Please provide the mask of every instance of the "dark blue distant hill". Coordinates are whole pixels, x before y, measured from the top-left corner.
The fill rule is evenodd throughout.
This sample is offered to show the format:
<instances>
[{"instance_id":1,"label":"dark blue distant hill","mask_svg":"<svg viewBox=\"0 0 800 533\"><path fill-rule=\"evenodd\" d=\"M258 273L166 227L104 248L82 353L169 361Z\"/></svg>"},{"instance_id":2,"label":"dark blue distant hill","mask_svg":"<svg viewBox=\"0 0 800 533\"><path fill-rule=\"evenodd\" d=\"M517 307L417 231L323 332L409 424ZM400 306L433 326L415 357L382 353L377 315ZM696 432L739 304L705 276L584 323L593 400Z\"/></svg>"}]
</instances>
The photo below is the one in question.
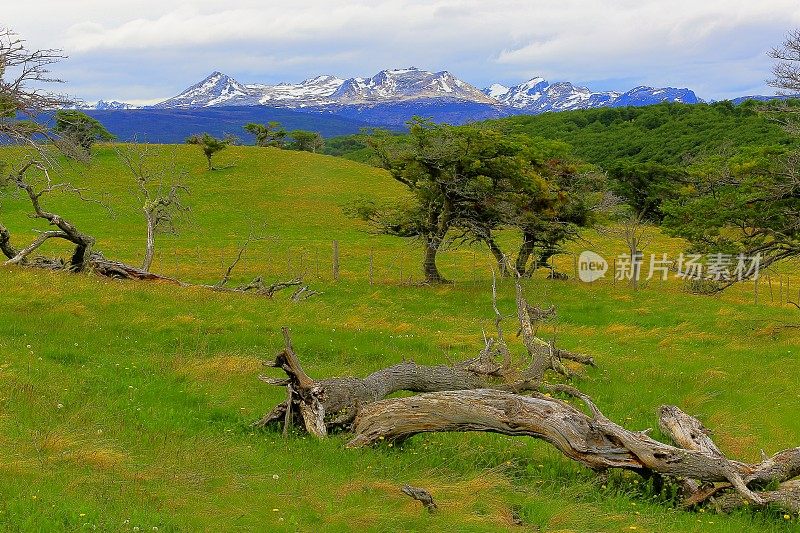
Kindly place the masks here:
<instances>
[{"instance_id":1,"label":"dark blue distant hill","mask_svg":"<svg viewBox=\"0 0 800 533\"><path fill-rule=\"evenodd\" d=\"M318 132L324 137L329 137L357 133L364 127L370 126L366 122L351 118L327 114L310 113L262 106L245 106L241 107L218 107L187 109L156 109L106 110L83 110L89 115L97 119L113 134L121 141L133 141L151 143L181 143L192 134L206 132L219 137L227 133L235 135L241 139L243 143L250 144L254 138L243 130L243 126L250 122L265 123L271 121L279 121L286 130L300 129Z\"/></svg>"},{"instance_id":2,"label":"dark blue distant hill","mask_svg":"<svg viewBox=\"0 0 800 533\"><path fill-rule=\"evenodd\" d=\"M319 109L350 119L364 121L375 127L387 127L393 129L404 129L408 121L417 116L433 120L434 122L458 125L478 121L502 117L523 112L505 106L465 101L453 101L441 98L431 98L366 105L353 105L329 106Z\"/></svg>"},{"instance_id":3,"label":"dark blue distant hill","mask_svg":"<svg viewBox=\"0 0 800 533\"><path fill-rule=\"evenodd\" d=\"M796 99L800 98L800 94L796 95L754 95L744 96L732 99L731 101L734 105L738 105L745 102L749 100L753 100L763 102L771 101L776 100L783 100Z\"/></svg>"}]
</instances>

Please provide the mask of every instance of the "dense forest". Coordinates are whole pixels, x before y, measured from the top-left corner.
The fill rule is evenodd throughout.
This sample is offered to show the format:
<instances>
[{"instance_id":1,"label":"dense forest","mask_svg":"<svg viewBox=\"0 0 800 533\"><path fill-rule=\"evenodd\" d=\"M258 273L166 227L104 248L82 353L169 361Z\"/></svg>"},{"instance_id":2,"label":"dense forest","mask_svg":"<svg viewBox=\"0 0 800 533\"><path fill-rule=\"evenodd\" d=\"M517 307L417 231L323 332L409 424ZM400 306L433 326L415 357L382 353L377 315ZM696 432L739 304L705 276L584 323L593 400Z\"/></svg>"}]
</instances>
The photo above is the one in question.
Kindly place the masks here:
<instances>
[{"instance_id":1,"label":"dense forest","mask_svg":"<svg viewBox=\"0 0 800 533\"><path fill-rule=\"evenodd\" d=\"M684 167L722 155L731 156L754 147L770 147L772 151L783 152L797 144L797 139L792 137L773 116L763 113L763 102L750 101L737 105L724 101L711 104L698 104L692 105L667 103L644 107L607 108L516 116L482 122L486 126L511 134L525 134L530 136L563 141L570 146L575 157L607 169L626 164L654 164L671 167ZM358 134L328 139L325 153L367 162L369 154L365 143Z\"/></svg>"}]
</instances>

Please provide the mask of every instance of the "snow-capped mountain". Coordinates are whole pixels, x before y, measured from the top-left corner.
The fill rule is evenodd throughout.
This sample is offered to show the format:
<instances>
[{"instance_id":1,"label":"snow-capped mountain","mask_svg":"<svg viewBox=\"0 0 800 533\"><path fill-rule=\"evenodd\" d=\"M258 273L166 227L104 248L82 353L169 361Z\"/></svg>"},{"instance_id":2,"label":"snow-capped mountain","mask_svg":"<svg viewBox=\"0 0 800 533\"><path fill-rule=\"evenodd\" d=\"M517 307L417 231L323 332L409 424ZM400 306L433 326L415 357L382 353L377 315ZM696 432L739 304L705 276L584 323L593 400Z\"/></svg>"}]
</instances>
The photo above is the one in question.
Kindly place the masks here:
<instances>
[{"instance_id":1,"label":"snow-capped mountain","mask_svg":"<svg viewBox=\"0 0 800 533\"><path fill-rule=\"evenodd\" d=\"M690 89L637 87L626 92L598 92L567 82L550 83L539 76L512 87L496 83L482 91L447 71L433 72L412 67L403 69L384 70L368 78L357 77L346 79L331 75L316 76L298 83L262 84L245 84L217 71L173 97L149 107L157 109L186 109L230 107L253 107L303 111L309 113L322 113L371 124L401 127L413 116L427 116L439 121L457 124L522 113L533 114L590 108L649 105L662 102L702 103ZM126 103L101 101L85 109L102 110L123 110L136 108Z\"/></svg>"},{"instance_id":2,"label":"snow-capped mountain","mask_svg":"<svg viewBox=\"0 0 800 533\"><path fill-rule=\"evenodd\" d=\"M95 103L90 103L80 100L64 108L68 109L89 110L124 110L139 109L139 107L131 104L117 101L112 101L100 100Z\"/></svg>"},{"instance_id":3,"label":"snow-capped mountain","mask_svg":"<svg viewBox=\"0 0 800 533\"><path fill-rule=\"evenodd\" d=\"M615 98L611 105L614 107L633 106L645 106L652 105L664 102L672 102L692 104L703 103L702 99L698 98L694 92L685 88L656 88L643 86L639 86L624 93Z\"/></svg>"},{"instance_id":4,"label":"snow-capped mountain","mask_svg":"<svg viewBox=\"0 0 800 533\"><path fill-rule=\"evenodd\" d=\"M624 93L610 91L606 92L594 92L585 87L576 86L568 82L561 82L552 84L537 76L517 86L509 87L499 84L495 84L483 90L483 93L506 106L534 114L551 111L559 111L605 107L635 106L650 105L661 102L697 103L701 101L693 92L687 89L637 87Z\"/></svg>"},{"instance_id":5,"label":"snow-capped mountain","mask_svg":"<svg viewBox=\"0 0 800 533\"><path fill-rule=\"evenodd\" d=\"M90 108L97 110L119 110L138 109L138 106L127 103L116 101L110 101L100 100Z\"/></svg>"},{"instance_id":6,"label":"snow-capped mountain","mask_svg":"<svg viewBox=\"0 0 800 533\"><path fill-rule=\"evenodd\" d=\"M357 105L404 101L418 99L439 99L497 105L497 101L483 94L480 90L445 71L435 73L411 67L407 69L385 70L370 78L357 78L343 79L328 75L315 77L296 84L283 83L276 85L253 84L245 85L220 72L214 72L202 81L188 88L176 96L153 106L159 108L190 108L194 107L264 105L284 107L312 107L334 105Z\"/></svg>"},{"instance_id":7,"label":"snow-capped mountain","mask_svg":"<svg viewBox=\"0 0 800 533\"><path fill-rule=\"evenodd\" d=\"M423 98L446 98L450 100L492 104L497 104L495 100L485 95L477 88L457 78L447 71L433 73L412 67L407 69L385 70L370 78L352 78L345 81L331 96L332 100L340 104L359 104L391 101L395 102Z\"/></svg>"},{"instance_id":8,"label":"snow-capped mountain","mask_svg":"<svg viewBox=\"0 0 800 533\"><path fill-rule=\"evenodd\" d=\"M330 102L330 98L345 81L335 76L323 75L305 80L298 84L281 83L275 86L255 84L247 85L247 88L259 96L259 103L263 105L283 105L302 107L310 105L323 105Z\"/></svg>"},{"instance_id":9,"label":"snow-capped mountain","mask_svg":"<svg viewBox=\"0 0 800 533\"><path fill-rule=\"evenodd\" d=\"M258 105L259 99L256 91L249 88L221 72L215 71L203 80L191 86L179 94L169 99L154 105L157 108L182 108L205 107L224 105Z\"/></svg>"}]
</instances>

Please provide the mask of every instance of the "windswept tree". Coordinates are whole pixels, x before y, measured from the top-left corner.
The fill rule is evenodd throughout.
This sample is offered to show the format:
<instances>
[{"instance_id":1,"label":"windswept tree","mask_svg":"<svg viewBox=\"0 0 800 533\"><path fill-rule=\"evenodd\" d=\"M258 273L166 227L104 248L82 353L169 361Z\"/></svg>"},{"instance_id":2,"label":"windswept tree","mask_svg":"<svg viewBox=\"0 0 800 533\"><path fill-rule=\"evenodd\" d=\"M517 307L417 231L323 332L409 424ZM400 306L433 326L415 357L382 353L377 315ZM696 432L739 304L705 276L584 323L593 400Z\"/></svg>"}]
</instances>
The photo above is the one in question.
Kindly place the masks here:
<instances>
[{"instance_id":1,"label":"windswept tree","mask_svg":"<svg viewBox=\"0 0 800 533\"><path fill-rule=\"evenodd\" d=\"M98 141L113 141L115 138L99 121L83 112L78 110L64 110L62 109L55 112L55 122L54 131L67 141L78 147L88 155L93 144Z\"/></svg>"},{"instance_id":2,"label":"windswept tree","mask_svg":"<svg viewBox=\"0 0 800 533\"><path fill-rule=\"evenodd\" d=\"M223 138L217 138L208 133L202 133L193 135L186 139L186 143L199 146L207 160L208 170L214 170L212 163L212 157L217 153L221 151L233 143L232 137L227 136Z\"/></svg>"},{"instance_id":3,"label":"windswept tree","mask_svg":"<svg viewBox=\"0 0 800 533\"><path fill-rule=\"evenodd\" d=\"M417 119L411 122L409 136L399 136L383 131L374 132L368 139L383 167L412 194L400 202L381 205L370 201L358 207L357 213L384 234L421 238L425 247L423 270L427 283L440 283L445 281L436 264L437 252L444 247L477 242L485 244L494 256L502 273L510 274L512 258L502 250L495 238L495 231L505 228L518 228L526 235L527 243L521 247L522 260L517 264L523 273L536 245L543 251L542 258L545 262L587 217L571 175L557 176L537 162L527 139L505 135L491 129L474 126L446 126Z\"/></svg>"},{"instance_id":4,"label":"windswept tree","mask_svg":"<svg viewBox=\"0 0 800 533\"><path fill-rule=\"evenodd\" d=\"M297 129L292 131L288 134L292 141L289 145L290 149L315 153L321 152L324 149L325 143L321 133Z\"/></svg>"},{"instance_id":5,"label":"windswept tree","mask_svg":"<svg viewBox=\"0 0 800 533\"><path fill-rule=\"evenodd\" d=\"M160 276L150 275L123 263L109 260L94 249L95 241L93 236L82 231L72 220L52 208L51 197L66 194L88 202L101 203L88 197L85 190L65 181L59 181L53 145L62 151L70 149L69 143L35 120L44 112L64 107L70 101L42 89L46 84L60 81L50 76L48 67L63 58L58 50L29 50L23 40L10 30L0 31L0 142L22 146L19 160L0 166L0 194L12 191L30 203L32 220L47 224L35 239L24 247L19 247L13 242L10 230L0 221L0 251L6 258L5 264L24 264L51 269L66 269L76 272L91 270L103 275L123 278L154 279ZM66 241L72 245L72 253L67 261L51 257L33 256L36 251L52 239ZM42 143L40 139L50 139L53 143Z\"/></svg>"},{"instance_id":6,"label":"windswept tree","mask_svg":"<svg viewBox=\"0 0 800 533\"><path fill-rule=\"evenodd\" d=\"M246 124L242 129L255 136L255 145L265 147L274 147L283 148L285 144L288 133L279 122L271 121L266 124L250 123Z\"/></svg>"},{"instance_id":7,"label":"windswept tree","mask_svg":"<svg viewBox=\"0 0 800 533\"><path fill-rule=\"evenodd\" d=\"M771 147L743 150L731 156L719 156L708 164L699 167L692 172L688 184L680 189L680 197L669 202L665 209L667 215L665 223L672 233L687 238L696 250L749 257L760 256L760 268L765 268L779 261L800 256L800 152ZM774 79L770 83L784 92L795 94L800 90L800 29L789 33L784 44L769 54L778 61L773 68ZM789 131L797 133L797 117L800 111L796 101L789 101L766 108L784 123ZM744 277L757 274L752 268L743 272ZM733 268L739 266L734 256Z\"/></svg>"},{"instance_id":8,"label":"windswept tree","mask_svg":"<svg viewBox=\"0 0 800 533\"><path fill-rule=\"evenodd\" d=\"M530 182L512 195L509 202L510 206L505 222L508 227L516 228L521 234L521 241L514 263L514 274L521 276L529 276L538 268L549 268L555 273L551 260L555 256L564 252L564 244L579 238L580 230L593 224L597 208L601 203L607 183L603 175L593 170L580 168L564 159L533 157L529 159L537 188L532 189Z\"/></svg>"},{"instance_id":9,"label":"windswept tree","mask_svg":"<svg viewBox=\"0 0 800 533\"><path fill-rule=\"evenodd\" d=\"M29 50L24 40L11 30L0 28L0 137L6 143L22 144L35 147L33 140L36 135L48 135L47 128L35 121L36 117L42 113L68 105L70 101L64 97L42 90L43 85L62 82L50 74L49 67L65 57L57 50Z\"/></svg>"},{"instance_id":10,"label":"windswept tree","mask_svg":"<svg viewBox=\"0 0 800 533\"><path fill-rule=\"evenodd\" d=\"M479 134L478 129L467 127L460 128L442 125L415 118L410 124L410 136L399 137L385 131L376 131L368 141L376 153L382 167L388 170L394 179L406 186L411 194L411 198L392 205L379 205L369 202L359 207L358 215L371 223L382 233L405 237L415 237L421 239L424 245L423 272L427 283L447 282L440 272L436 261L439 250L447 244L448 232L461 221L465 227L466 206L477 199L471 193L489 185L489 179L475 171L486 157L471 143Z\"/></svg>"},{"instance_id":11,"label":"windswept tree","mask_svg":"<svg viewBox=\"0 0 800 533\"><path fill-rule=\"evenodd\" d=\"M135 194L140 203L146 222L146 236L145 255L141 269L146 272L150 272L155 250L155 236L160 233L177 234L176 221L190 210L183 200L189 191L185 184L186 172L178 167L174 162L165 162L147 147L136 146L129 148L121 148L117 150L118 157L129 171L135 183Z\"/></svg>"}]
</instances>

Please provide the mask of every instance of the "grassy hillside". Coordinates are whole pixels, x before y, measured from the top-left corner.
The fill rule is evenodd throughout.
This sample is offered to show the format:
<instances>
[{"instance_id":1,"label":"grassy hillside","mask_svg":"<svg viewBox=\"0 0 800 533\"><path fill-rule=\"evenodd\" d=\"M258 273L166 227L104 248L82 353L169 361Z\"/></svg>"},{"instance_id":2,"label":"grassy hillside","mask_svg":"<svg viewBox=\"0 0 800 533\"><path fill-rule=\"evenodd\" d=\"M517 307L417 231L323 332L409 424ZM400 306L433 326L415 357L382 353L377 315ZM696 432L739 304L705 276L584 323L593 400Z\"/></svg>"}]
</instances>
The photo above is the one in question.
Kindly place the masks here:
<instances>
[{"instance_id":1,"label":"grassy hillside","mask_svg":"<svg viewBox=\"0 0 800 533\"><path fill-rule=\"evenodd\" d=\"M408 357L427 364L473 356L482 345L481 329L491 329L489 255L479 248L443 253L441 270L458 281L453 287L427 288L399 284L418 272L419 250L403 241L369 235L361 224L346 218L340 207L360 195L395 196L403 192L384 172L338 158L264 148L234 147L219 154L216 164L227 169L209 172L196 146L163 146L159 154L189 167L192 213L177 236L161 236L154 270L188 280L214 282L251 230L268 238L253 244L233 282L264 274L269 281L303 272L320 296L294 304L283 293L271 300L154 283L116 282L93 277L2 267L0 302L0 527L10 531L108 530L115 531L341 530L514 531L512 512L543 531L800 531L798 517L743 512L730 516L683 512L655 499L637 476L615 474L605 484L540 441L481 434L421 435L396 448L345 450L340 435L321 443L295 434L284 440L278 432L254 430L248 425L284 397L284 391L257 381L263 365L281 346L279 326L291 326L296 349L311 376L361 375ZM566 348L594 355L599 367L583 373L576 384L593 396L607 415L634 430L655 427L657 405L671 402L703 419L724 451L747 460L800 443L797 358L800 335L782 325L798 321L797 309L770 302L765 284L756 306L749 285L715 298L688 295L675 282L652 282L637 294L612 282L551 281L536 277L525 286L532 303L558 306L559 321L542 332ZM91 167L63 163L62 173L111 206L114 213L65 195L48 203L98 238L98 247L110 257L136 262L142 257L144 226L130 192L132 185L109 147L101 146ZM25 216L26 204L14 196L2 199L1 219L23 241L42 228ZM426 487L436 498L441 511L431 517L398 489L405 483ZM574 250L590 247L611 256L623 250L621 241L591 233ZM335 238L342 249L342 279L334 283L330 273L330 247ZM657 235L649 249L673 253L681 249L682 242ZM512 286L503 283L499 303L504 312L513 312ZM368 284L369 254L373 255L375 285ZM572 258L562 257L558 267L569 272ZM11 160L19 155L5 148L0 157Z\"/></svg>"}]
</instances>

